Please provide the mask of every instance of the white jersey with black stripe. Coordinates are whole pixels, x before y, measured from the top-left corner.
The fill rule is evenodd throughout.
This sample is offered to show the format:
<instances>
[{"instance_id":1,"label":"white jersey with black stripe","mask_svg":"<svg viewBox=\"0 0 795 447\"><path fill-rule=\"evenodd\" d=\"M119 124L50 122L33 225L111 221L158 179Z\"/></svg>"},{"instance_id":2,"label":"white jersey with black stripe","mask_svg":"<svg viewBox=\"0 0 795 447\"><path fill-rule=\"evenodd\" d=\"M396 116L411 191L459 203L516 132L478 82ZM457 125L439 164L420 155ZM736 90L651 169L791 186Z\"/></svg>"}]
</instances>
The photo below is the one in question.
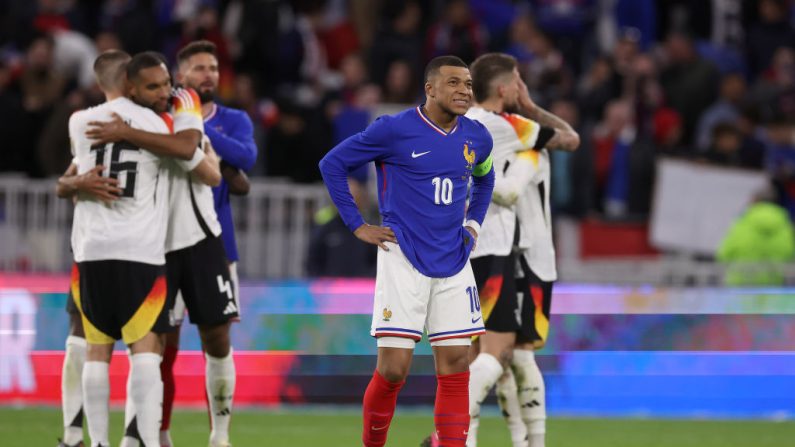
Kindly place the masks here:
<instances>
[{"instance_id":1,"label":"white jersey with black stripe","mask_svg":"<svg viewBox=\"0 0 795 447\"><path fill-rule=\"evenodd\" d=\"M189 162L175 160L168 164L169 200L169 215L166 242L166 253L193 246L208 236L220 236L221 228L215 211L213 195L211 187L193 178L189 171L196 167L197 162L195 158ZM174 133L189 129L198 130L203 133L203 122L199 98L193 90L177 89L172 96L172 112L174 120ZM202 146L210 140L203 135Z\"/></svg>"}]
</instances>

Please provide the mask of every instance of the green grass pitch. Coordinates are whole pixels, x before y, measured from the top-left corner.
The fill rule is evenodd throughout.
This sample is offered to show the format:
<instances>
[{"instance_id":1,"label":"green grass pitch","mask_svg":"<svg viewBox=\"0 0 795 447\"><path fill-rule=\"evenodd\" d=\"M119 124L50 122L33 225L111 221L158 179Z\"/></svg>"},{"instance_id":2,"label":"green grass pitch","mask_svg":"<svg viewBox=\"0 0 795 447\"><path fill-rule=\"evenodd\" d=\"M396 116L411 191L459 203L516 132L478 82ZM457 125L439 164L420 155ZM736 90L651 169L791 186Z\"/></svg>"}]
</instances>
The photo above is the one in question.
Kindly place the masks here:
<instances>
[{"instance_id":1,"label":"green grass pitch","mask_svg":"<svg viewBox=\"0 0 795 447\"><path fill-rule=\"evenodd\" d=\"M795 445L795 422L728 420L584 419L552 418L548 423L547 447L785 447ZM240 410L235 413L232 428L233 447L360 447L360 418L354 408L346 407L339 409L326 407L318 410L305 408L282 411L272 410ZM4 447L50 447L56 445L56 437L60 436L61 415L57 408L22 408L0 407L0 444ZM432 429L431 411L405 410L399 409L390 431L388 447L415 447ZM207 417L205 412L180 410L175 412L172 423L173 439L177 447L206 447L208 432ZM498 416L484 418L480 430L479 447L511 447L510 440L504 423ZM111 420L111 442L117 447L121 435L122 414L114 410Z\"/></svg>"}]
</instances>

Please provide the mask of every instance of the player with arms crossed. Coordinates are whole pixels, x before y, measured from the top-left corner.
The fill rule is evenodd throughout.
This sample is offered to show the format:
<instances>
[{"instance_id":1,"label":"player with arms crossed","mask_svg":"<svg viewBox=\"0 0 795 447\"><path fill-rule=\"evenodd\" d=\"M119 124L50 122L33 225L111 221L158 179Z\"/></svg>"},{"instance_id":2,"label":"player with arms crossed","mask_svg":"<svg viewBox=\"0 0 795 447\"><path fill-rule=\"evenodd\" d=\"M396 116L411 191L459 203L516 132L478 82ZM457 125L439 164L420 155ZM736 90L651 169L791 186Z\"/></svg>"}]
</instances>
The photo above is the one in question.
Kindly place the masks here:
<instances>
[{"instance_id":1,"label":"player with arms crossed","mask_svg":"<svg viewBox=\"0 0 795 447\"><path fill-rule=\"evenodd\" d=\"M102 174L118 180L119 200L100 200L77 189L77 198L72 236L72 245L77 267L73 269L71 293L80 312L88 346L87 357L82 376L83 404L93 446L108 446L108 410L109 388L108 366L115 340L122 339L131 349L131 365L128 398L147 415L141 420L141 435L146 446L159 445L158 431L162 398L162 383L159 370L161 346L159 334L169 331L164 249L168 208L164 166L166 161L147 148L155 146L163 152L192 160L184 162L196 167L203 162L196 149L201 135L201 130L168 137L171 129L159 114L166 111L171 86L168 74L161 62L135 56L125 66L129 99L121 96L94 108L73 114L69 126L78 176L98 166L108 166ZM136 145L127 140L107 144L92 137L89 125L112 116L128 121L126 125L137 132L146 131L168 139L168 144ZM117 68L116 85L123 83L119 64Z\"/></svg>"},{"instance_id":2,"label":"player with arms crossed","mask_svg":"<svg viewBox=\"0 0 795 447\"><path fill-rule=\"evenodd\" d=\"M550 170L548 149L574 151L579 145L579 136L567 123L534 104L518 72L515 57L500 53L481 55L472 65L473 87L476 103L465 116L483 123L494 138L493 154L496 176L493 203L488 211L479 243L472 256L472 264L480 293L486 331L479 339L479 352L470 367L470 414L472 418L466 446L475 447L481 402L499 379L498 398L508 416L514 447L543 447L546 417L543 379L534 358L533 350L542 347L547 337L551 295L551 283L556 277L549 208ZM520 379L518 394L514 376ZM524 296L520 304L517 294Z\"/></svg>"},{"instance_id":3,"label":"player with arms crossed","mask_svg":"<svg viewBox=\"0 0 795 447\"><path fill-rule=\"evenodd\" d=\"M205 377L212 428L209 441L212 447L229 445L229 428L235 383L235 371L229 334L231 320L238 318L238 308L232 286L228 264L220 236L222 230L214 209L212 187L220 183L220 170L213 182L203 181L177 166L170 166L169 171L169 216L166 243L166 264L168 280L168 297L177 301L172 317L177 325L181 324L183 314L179 309L187 309L190 321L198 326L206 361ZM195 126L203 126L200 98L192 89L178 91L173 98L175 130L178 116ZM115 141L122 139L145 143L144 135L134 135L122 122L116 121L96 126L96 134L102 141ZM125 417L126 434L122 445L126 447L138 445L141 411L128 405ZM160 445L172 445L167 425L161 426ZM173 384L173 373L170 367L165 369L163 376ZM168 362L172 366L176 348L165 352L172 357ZM173 386L164 399L173 403ZM164 420L170 417L170 406L164 406ZM178 336L166 342L172 346L178 346Z\"/></svg>"},{"instance_id":4,"label":"player with arms crossed","mask_svg":"<svg viewBox=\"0 0 795 447\"><path fill-rule=\"evenodd\" d=\"M408 373L415 344L426 330L433 349L438 383L434 412L434 419L439 437L445 446L463 446L469 426L468 403L468 351L472 336L484 332L480 307L469 257L490 201L494 180L491 157L492 138L482 125L463 116L470 107L472 96L472 82L467 65L456 56L441 56L430 61L425 70L426 103L393 116L381 116L364 131L343 141L321 160L320 169L330 194L347 226L363 241L379 246L373 318L371 335L377 338L378 356L376 369L365 393L363 404L363 444L367 447L384 446L398 395ZM384 226L371 226L364 222L348 189L347 173L370 161L376 161L379 190L379 204ZM469 207L466 203L470 179L473 183Z\"/></svg>"}]
</instances>

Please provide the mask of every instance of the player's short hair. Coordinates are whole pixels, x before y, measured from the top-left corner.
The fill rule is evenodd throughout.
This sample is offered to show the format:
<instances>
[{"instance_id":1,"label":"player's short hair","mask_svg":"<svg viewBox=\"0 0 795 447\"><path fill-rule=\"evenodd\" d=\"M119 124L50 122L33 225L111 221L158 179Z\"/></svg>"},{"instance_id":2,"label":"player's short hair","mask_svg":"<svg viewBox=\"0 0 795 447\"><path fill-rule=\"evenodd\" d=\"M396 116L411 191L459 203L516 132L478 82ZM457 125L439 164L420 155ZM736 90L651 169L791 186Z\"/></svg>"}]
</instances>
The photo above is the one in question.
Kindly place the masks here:
<instances>
[{"instance_id":1,"label":"player's short hair","mask_svg":"<svg viewBox=\"0 0 795 447\"><path fill-rule=\"evenodd\" d=\"M197 40L190 43L181 49L177 54L177 60L180 65L191 57L197 54L204 53L208 53L217 57L217 48L215 44L207 40Z\"/></svg>"},{"instance_id":2,"label":"player's short hair","mask_svg":"<svg viewBox=\"0 0 795 447\"><path fill-rule=\"evenodd\" d=\"M165 57L161 53L153 51L146 51L137 54L129 61L126 67L126 74L128 79L134 79L139 74L141 70L162 65L167 65Z\"/></svg>"},{"instance_id":3,"label":"player's short hair","mask_svg":"<svg viewBox=\"0 0 795 447\"><path fill-rule=\"evenodd\" d=\"M475 101L482 102L488 99L493 92L493 81L501 76L512 73L517 66L517 61L513 56L502 53L487 53L477 58L471 65L471 72L473 80L473 92Z\"/></svg>"},{"instance_id":4,"label":"player's short hair","mask_svg":"<svg viewBox=\"0 0 795 447\"><path fill-rule=\"evenodd\" d=\"M94 62L93 69L98 84L103 91L110 90L121 87L126 71L126 65L131 60L131 56L122 50L112 49L104 52L97 57Z\"/></svg>"},{"instance_id":5,"label":"player's short hair","mask_svg":"<svg viewBox=\"0 0 795 447\"><path fill-rule=\"evenodd\" d=\"M468 68L468 65L463 60L456 56L450 55L440 56L433 59L426 65L424 76L425 82L428 82L430 77L438 73L441 67L446 66L450 66Z\"/></svg>"}]
</instances>

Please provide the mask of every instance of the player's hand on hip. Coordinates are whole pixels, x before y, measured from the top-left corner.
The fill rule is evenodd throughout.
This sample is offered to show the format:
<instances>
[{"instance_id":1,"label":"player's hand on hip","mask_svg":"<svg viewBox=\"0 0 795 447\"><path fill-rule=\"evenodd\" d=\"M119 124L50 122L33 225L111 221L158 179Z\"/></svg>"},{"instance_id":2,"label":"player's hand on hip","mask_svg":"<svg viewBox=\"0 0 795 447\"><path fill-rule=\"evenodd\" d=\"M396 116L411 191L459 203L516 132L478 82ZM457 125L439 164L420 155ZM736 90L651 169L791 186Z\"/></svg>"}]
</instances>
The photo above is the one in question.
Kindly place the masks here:
<instances>
[{"instance_id":1,"label":"player's hand on hip","mask_svg":"<svg viewBox=\"0 0 795 447\"><path fill-rule=\"evenodd\" d=\"M100 144L115 142L117 142L125 139L126 131L130 128L117 113L113 113L111 121L104 122L100 121L92 121L88 123L89 128L86 133L86 136L91 139L95 140Z\"/></svg>"},{"instance_id":2,"label":"player's hand on hip","mask_svg":"<svg viewBox=\"0 0 795 447\"><path fill-rule=\"evenodd\" d=\"M88 194L104 202L109 203L118 200L123 191L122 189L118 187L119 183L118 179L101 176L105 166L94 166L90 171L78 176L77 187L78 191Z\"/></svg>"},{"instance_id":3,"label":"player's hand on hip","mask_svg":"<svg viewBox=\"0 0 795 447\"><path fill-rule=\"evenodd\" d=\"M385 251L389 251L388 247L386 246L384 242L388 242L397 243L397 240L393 231L389 227L375 226L364 223L354 231L354 235L359 239L370 244L377 245Z\"/></svg>"}]
</instances>

